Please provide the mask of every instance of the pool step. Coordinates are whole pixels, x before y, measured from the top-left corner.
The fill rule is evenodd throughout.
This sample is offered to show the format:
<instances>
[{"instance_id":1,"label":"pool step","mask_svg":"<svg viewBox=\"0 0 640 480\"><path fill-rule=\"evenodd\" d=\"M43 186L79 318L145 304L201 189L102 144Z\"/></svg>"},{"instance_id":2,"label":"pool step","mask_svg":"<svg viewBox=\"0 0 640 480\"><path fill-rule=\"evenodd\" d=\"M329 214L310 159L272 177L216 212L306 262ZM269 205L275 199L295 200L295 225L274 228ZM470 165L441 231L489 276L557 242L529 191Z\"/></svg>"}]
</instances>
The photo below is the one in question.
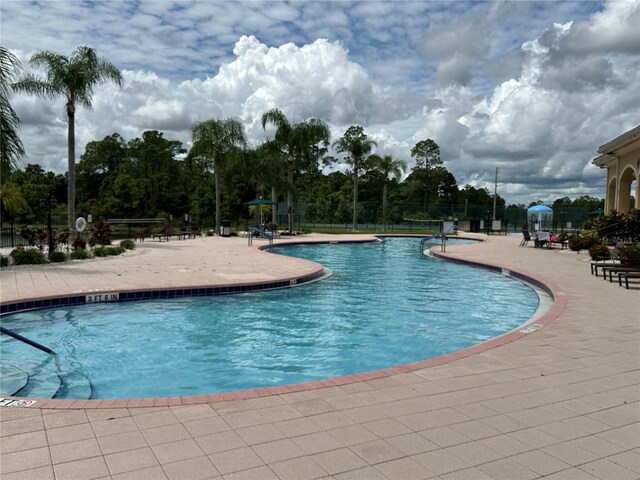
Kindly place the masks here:
<instances>
[{"instance_id":1,"label":"pool step","mask_svg":"<svg viewBox=\"0 0 640 480\"><path fill-rule=\"evenodd\" d=\"M52 398L80 399L85 400L93 398L93 387L90 380L83 374L77 371L64 372L61 377L62 383L60 388Z\"/></svg>"},{"instance_id":2,"label":"pool step","mask_svg":"<svg viewBox=\"0 0 640 480\"><path fill-rule=\"evenodd\" d=\"M5 395L12 396L23 388L29 382L29 376L26 371L14 365L0 365L0 395Z\"/></svg>"},{"instance_id":3,"label":"pool step","mask_svg":"<svg viewBox=\"0 0 640 480\"><path fill-rule=\"evenodd\" d=\"M77 370L61 371L57 370L54 364L49 362L41 363L30 363L26 362L19 366L12 364L2 364L0 371L0 395L8 395L21 397L75 399L87 400L93 397L93 386L90 380L83 374Z\"/></svg>"},{"instance_id":4,"label":"pool step","mask_svg":"<svg viewBox=\"0 0 640 480\"><path fill-rule=\"evenodd\" d=\"M38 398L53 398L61 387L62 381L59 375L54 371L33 370L35 371L30 372L28 381L25 386L15 393L16 396Z\"/></svg>"}]
</instances>

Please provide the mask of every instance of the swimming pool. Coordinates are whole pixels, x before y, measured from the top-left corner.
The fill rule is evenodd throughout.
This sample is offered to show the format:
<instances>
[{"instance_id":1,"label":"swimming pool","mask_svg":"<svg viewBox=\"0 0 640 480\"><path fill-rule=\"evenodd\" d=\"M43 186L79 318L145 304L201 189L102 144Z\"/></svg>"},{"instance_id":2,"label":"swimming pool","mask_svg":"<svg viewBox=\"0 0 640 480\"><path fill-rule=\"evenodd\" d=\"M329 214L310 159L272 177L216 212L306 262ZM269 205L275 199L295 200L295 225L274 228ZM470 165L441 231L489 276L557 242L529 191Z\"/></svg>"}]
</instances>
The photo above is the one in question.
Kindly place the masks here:
<instances>
[{"instance_id":1,"label":"swimming pool","mask_svg":"<svg viewBox=\"0 0 640 480\"><path fill-rule=\"evenodd\" d=\"M537 310L538 298L533 290L519 281L489 271L423 257L418 252L419 239L395 238L373 243L300 246L273 249L278 253L311 259L333 269L333 276L319 282L290 289L222 296L89 305L21 313L3 317L2 325L54 349L59 355L59 372L51 357L6 336L0 336L0 364L3 373L2 394L25 383L18 395L51 398L120 398L195 395L294 383L368 371L421 360L467 347L510 330L526 321Z\"/></svg>"}]
</instances>

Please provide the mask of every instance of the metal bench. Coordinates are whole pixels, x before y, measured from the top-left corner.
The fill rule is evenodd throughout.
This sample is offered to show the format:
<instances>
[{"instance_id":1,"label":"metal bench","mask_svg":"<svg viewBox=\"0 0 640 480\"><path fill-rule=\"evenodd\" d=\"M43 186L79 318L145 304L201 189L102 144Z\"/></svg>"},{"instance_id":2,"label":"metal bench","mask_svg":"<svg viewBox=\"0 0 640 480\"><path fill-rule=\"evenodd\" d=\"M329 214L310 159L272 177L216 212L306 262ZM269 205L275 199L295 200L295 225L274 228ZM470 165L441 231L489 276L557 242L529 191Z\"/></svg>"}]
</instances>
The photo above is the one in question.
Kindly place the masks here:
<instances>
[{"instance_id":1,"label":"metal bench","mask_svg":"<svg viewBox=\"0 0 640 480\"><path fill-rule=\"evenodd\" d=\"M632 278L640 278L640 271L630 271L626 272L619 272L618 275L618 280L619 286L622 286L622 281L624 277L625 283L625 288L629 290L629 279Z\"/></svg>"},{"instance_id":2,"label":"metal bench","mask_svg":"<svg viewBox=\"0 0 640 480\"><path fill-rule=\"evenodd\" d=\"M609 276L609 281L613 283L613 276L621 273L630 272L628 273L640 272L640 267L635 266L613 265L603 267L603 277L606 281L608 272Z\"/></svg>"},{"instance_id":3,"label":"metal bench","mask_svg":"<svg viewBox=\"0 0 640 480\"><path fill-rule=\"evenodd\" d=\"M131 230L132 225L149 225L144 231L140 233L135 235L136 241L139 237L144 242L144 237L149 235L151 231L152 224L162 224L166 223L166 219L162 218L140 218L136 219L122 218L116 218L112 219L108 219L105 221L113 225L118 224L123 224L128 226L128 234L129 238L133 238Z\"/></svg>"}]
</instances>

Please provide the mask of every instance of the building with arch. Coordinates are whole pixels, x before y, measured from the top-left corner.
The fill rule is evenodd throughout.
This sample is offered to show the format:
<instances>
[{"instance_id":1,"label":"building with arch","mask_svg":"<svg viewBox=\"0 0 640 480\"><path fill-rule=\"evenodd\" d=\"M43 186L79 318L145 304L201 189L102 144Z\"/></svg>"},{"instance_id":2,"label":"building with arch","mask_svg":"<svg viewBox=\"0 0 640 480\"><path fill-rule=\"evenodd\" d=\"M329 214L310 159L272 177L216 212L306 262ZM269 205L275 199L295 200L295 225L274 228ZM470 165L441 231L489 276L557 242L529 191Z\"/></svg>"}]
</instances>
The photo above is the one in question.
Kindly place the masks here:
<instances>
[{"instance_id":1,"label":"building with arch","mask_svg":"<svg viewBox=\"0 0 640 480\"><path fill-rule=\"evenodd\" d=\"M620 213L627 213L631 208L640 209L640 125L599 147L598 152L601 155L593 160L592 164L601 168L607 168L605 205L605 212L616 211ZM630 200L633 195L635 199L633 206Z\"/></svg>"}]
</instances>

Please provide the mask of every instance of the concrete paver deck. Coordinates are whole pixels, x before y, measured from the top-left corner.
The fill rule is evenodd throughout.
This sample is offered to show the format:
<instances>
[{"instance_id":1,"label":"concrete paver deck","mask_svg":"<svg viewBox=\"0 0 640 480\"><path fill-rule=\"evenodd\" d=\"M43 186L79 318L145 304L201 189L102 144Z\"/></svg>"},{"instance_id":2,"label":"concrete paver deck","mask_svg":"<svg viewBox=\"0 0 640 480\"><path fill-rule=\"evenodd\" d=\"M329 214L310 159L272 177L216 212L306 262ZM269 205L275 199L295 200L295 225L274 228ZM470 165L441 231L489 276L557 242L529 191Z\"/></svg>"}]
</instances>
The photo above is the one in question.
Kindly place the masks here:
<instances>
[{"instance_id":1,"label":"concrete paver deck","mask_svg":"<svg viewBox=\"0 0 640 480\"><path fill-rule=\"evenodd\" d=\"M362 478L521 479L547 478L558 479L640 479L640 296L638 290L628 290L590 275L585 256L566 251L518 247L519 237L490 237L483 244L450 246L446 255L529 273L558 286L566 296L566 307L554 322L516 341L438 366L343 385L247 399L174 406L86 409L0 408L0 474L3 479L87 479L91 478L134 479L269 479ZM138 246L137 254L81 263L11 268L0 271L2 301L108 289L138 289L220 284L292 278L312 271L317 265L302 260L279 257L247 247L245 238L206 238L162 243L148 242ZM328 240L336 237L312 235L307 240Z\"/></svg>"}]
</instances>

